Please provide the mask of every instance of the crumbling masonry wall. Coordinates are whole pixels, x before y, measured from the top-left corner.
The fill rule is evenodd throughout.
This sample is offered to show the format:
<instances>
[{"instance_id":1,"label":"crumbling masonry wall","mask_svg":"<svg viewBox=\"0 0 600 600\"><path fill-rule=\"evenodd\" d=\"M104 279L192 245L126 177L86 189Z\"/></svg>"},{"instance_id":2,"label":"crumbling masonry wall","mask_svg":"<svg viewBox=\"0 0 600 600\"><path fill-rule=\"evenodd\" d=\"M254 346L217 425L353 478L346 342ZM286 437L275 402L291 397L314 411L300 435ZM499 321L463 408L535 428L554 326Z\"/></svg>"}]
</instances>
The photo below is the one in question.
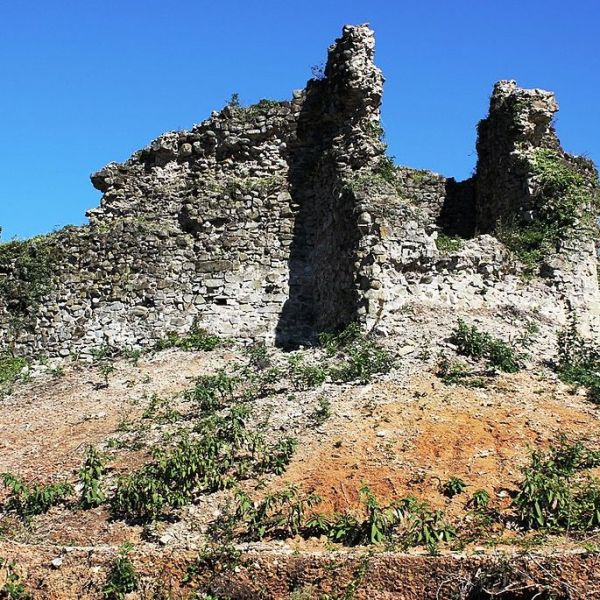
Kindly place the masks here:
<instances>
[{"instance_id":1,"label":"crumbling masonry wall","mask_svg":"<svg viewBox=\"0 0 600 600\"><path fill-rule=\"evenodd\" d=\"M0 350L55 356L87 354L102 344L120 348L149 346L169 331L186 332L194 325L240 340L263 340L286 346L312 342L318 333L358 319L367 329L401 329L405 306L416 303L454 307L457 311L506 306L537 310L559 322L575 308L594 329L599 307L594 238L589 227L577 226L547 261L544 276L523 281L521 265L495 236L498 222L533 219L547 195L533 174L536 149L550 149L585 172L590 198L597 193L594 167L563 152L550 123L557 106L550 92L519 89L514 82L499 82L492 96L489 116L479 125L478 164L474 178L461 183L427 171L392 167L386 157L379 117L384 77L374 63L374 35L367 26L347 27L330 50L323 77L312 80L289 101L262 101L251 107L230 105L190 130L164 134L122 164L111 163L91 178L103 195L99 208L89 211L89 226L70 227L41 239L0 246ZM440 252L435 242L439 235L461 236L463 246L454 252ZM593 212L592 202L580 210L582 215Z\"/></svg>"}]
</instances>

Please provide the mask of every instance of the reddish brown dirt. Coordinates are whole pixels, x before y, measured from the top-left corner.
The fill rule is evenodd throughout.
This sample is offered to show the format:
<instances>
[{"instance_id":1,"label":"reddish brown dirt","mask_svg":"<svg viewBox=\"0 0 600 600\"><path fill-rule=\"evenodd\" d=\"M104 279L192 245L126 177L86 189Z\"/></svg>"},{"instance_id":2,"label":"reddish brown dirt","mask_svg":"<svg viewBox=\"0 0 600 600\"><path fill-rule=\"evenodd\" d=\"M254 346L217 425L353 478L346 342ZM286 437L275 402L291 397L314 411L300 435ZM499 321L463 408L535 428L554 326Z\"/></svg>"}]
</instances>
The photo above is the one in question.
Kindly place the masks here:
<instances>
[{"instance_id":1,"label":"reddish brown dirt","mask_svg":"<svg viewBox=\"0 0 600 600\"><path fill-rule=\"evenodd\" d=\"M365 405L351 421L342 422L338 419L329 424L326 437L312 441L297 454L283 480L315 491L324 499L321 508L327 511L342 511L358 505L358 490L366 483L384 502L410 495L427 500L436 508L445 508L450 515L464 511L464 495L450 501L440 493L440 485L453 476L462 478L467 484L467 495L478 489L485 489L493 497L504 490L513 488L520 475L519 468L527 462L531 449L548 444L562 434L572 440L581 439L596 441L600 414L582 398L568 393L564 386L543 383L526 374L504 376L491 390L476 390L459 387L447 387L432 375L418 376L408 387L385 383L373 385L365 397ZM367 402L367 398L382 398L385 402L375 407Z\"/></svg>"}]
</instances>

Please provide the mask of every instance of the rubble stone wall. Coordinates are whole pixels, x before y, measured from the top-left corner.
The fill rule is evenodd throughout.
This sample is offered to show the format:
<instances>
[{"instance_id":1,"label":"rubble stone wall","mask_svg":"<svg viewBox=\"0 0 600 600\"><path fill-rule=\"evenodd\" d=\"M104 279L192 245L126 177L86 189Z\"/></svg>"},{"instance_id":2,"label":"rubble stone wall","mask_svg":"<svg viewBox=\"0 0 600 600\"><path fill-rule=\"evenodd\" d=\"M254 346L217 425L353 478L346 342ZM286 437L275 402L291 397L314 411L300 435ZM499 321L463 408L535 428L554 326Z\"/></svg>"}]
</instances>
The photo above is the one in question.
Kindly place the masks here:
<instances>
[{"instance_id":1,"label":"rubble stone wall","mask_svg":"<svg viewBox=\"0 0 600 600\"><path fill-rule=\"evenodd\" d=\"M0 351L57 356L88 354L100 346L145 347L171 331L182 333L197 325L224 336L292 345L313 341L317 333L357 319L370 329L393 327L406 305L416 302L451 305L461 310L507 306L530 308L537 304L553 319L563 320L570 309L589 315L592 330L599 311L596 254L589 232L576 230L548 262L548 275L524 282L520 265L493 235L497 222L513 218L536 218L536 207L543 195L532 173L532 157L537 148L553 149L578 165L595 181L595 171L562 151L550 122L557 106L550 92L519 89L514 82L500 82L493 91L489 116L479 125L478 162L475 177L461 183L431 172L392 166L386 156L379 119L384 77L374 63L374 35L367 26L347 27L330 50L323 76L313 79L289 101L263 101L246 108L232 103L192 129L164 134L122 164L111 163L92 177L92 183L104 194L99 207L88 212L89 226L69 227L38 240L0 245ZM462 246L451 252L440 252L435 242L439 235L460 237Z\"/></svg>"}]
</instances>

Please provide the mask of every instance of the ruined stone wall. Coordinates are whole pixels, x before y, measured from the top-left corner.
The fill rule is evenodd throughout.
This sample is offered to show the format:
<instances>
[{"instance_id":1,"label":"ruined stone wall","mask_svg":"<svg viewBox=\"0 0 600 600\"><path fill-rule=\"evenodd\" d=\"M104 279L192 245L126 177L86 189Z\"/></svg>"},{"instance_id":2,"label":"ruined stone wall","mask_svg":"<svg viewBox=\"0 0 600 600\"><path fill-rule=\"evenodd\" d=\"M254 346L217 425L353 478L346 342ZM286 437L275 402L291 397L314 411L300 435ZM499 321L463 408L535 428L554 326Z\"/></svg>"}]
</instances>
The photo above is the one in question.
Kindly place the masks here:
<instances>
[{"instance_id":1,"label":"ruined stone wall","mask_svg":"<svg viewBox=\"0 0 600 600\"><path fill-rule=\"evenodd\" d=\"M99 346L134 347L150 344L170 331L186 332L193 324L239 339L263 339L284 344L310 341L318 330L333 327L354 317L357 302L355 256L358 241L357 216L344 180L377 161L384 148L368 127L378 129L382 82L381 72L373 65L374 38L369 27L348 27L330 50L324 79L312 81L289 102L263 101L248 108L232 105L188 131L166 133L122 164L112 163L91 177L93 184L104 193L99 208L89 211L90 226L66 229L33 244L33 253L49 246L60 259L53 262L46 291L38 302L17 306L0 293L0 347L14 351L66 356L71 353L88 353ZM0 275L10 284L27 274L18 267L19 257L0 260Z\"/></svg>"},{"instance_id":2,"label":"ruined stone wall","mask_svg":"<svg viewBox=\"0 0 600 600\"><path fill-rule=\"evenodd\" d=\"M111 163L91 178L103 195L99 208L89 211L89 226L71 227L41 239L0 246L0 351L57 356L88 353L102 345L124 348L149 346L170 331L184 333L194 325L240 340L263 340L286 346L312 342L318 333L358 319L367 329L400 330L407 305L451 306L460 312L509 306L528 311L533 307L560 324L570 309L589 316L590 330L596 328L600 310L592 227L582 218L593 213L593 203L585 200L577 210L580 217L556 251L544 259L545 273L524 279L522 266L495 235L498 222L514 219L530 222L542 214L545 199L557 200L534 174L535 151L548 148L584 175L586 199L597 192L594 166L562 151L550 122L557 105L549 92L519 89L513 82L499 82L492 96L489 115L479 126L477 170L475 176L461 183L427 171L392 166L385 154L379 117L384 77L374 63L374 34L367 26L348 27L330 49L323 77L312 80L289 101L262 101L252 107L228 106L191 130L166 133L121 164ZM456 236L463 241L451 251L440 251L435 240L440 236Z\"/></svg>"}]
</instances>

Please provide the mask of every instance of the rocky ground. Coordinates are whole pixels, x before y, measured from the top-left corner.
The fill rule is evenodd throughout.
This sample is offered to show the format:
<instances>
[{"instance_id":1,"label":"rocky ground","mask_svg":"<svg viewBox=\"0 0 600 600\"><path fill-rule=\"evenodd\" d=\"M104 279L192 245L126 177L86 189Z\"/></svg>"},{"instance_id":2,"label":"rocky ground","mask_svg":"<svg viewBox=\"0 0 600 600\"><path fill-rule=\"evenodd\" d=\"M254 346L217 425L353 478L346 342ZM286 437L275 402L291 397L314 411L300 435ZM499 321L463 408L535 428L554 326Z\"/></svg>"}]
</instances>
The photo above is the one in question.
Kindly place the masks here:
<instances>
[{"instance_id":1,"label":"rocky ground","mask_svg":"<svg viewBox=\"0 0 600 600\"><path fill-rule=\"evenodd\" d=\"M27 381L16 382L11 394L0 401L0 472L11 472L28 484L70 481L76 488L67 500L30 519L21 518L7 505L8 489L0 491L0 557L5 558L1 579L21 582L34 598L100 598L105 590L117 557L125 542L139 582L130 598L184 597L243 598L466 598L477 589L504 591L503 597L553 597L586 598L600 594L593 572L598 535L594 530L581 533L525 531L511 503L533 449L547 448L561 437L597 448L599 414L583 390L560 382L550 363L542 361L555 341L544 333L549 324L504 318L495 330L500 333L530 330L527 353L516 373L501 373L480 362L464 361L479 373L476 388L440 378L440 357L457 360L450 334L456 322L448 316L436 323L426 311L411 316L405 335L376 338L393 358L393 365L366 381L301 381L289 366L290 356L303 354L305 366L322 367L343 358L318 349L289 354L272 348L257 361L240 345L226 344L209 351L189 351L173 348L132 357L100 357L93 363L70 362L31 368ZM230 541L210 542L211 525L225 519L233 498L232 489L197 495L183 507L165 511L161 518L146 523L117 518L106 503L86 511L77 506L81 468L89 444L101 451L107 468L100 481L109 498L120 476L151 462L156 448L169 448L182 430L190 431L201 414L185 394L202 376L223 370L241 380L268 368L279 369L259 393L246 394L251 411L248 427L262 431L268 444L292 436L298 445L285 471L241 480L236 485L255 501L294 485L302 495L314 492L322 499L312 510L327 516L347 512L358 517L366 512L360 489L367 485L382 507L411 495L428 502L432 511L440 510L456 533L449 542L408 544L393 536L379 543L349 548L323 535L265 535L262 540L235 539L236 562L214 552L227 547ZM471 498L480 489L491 497L486 511L475 511ZM443 486L454 476L467 486L451 497ZM492 315L477 315L482 328L492 322ZM190 564L200 564L189 581L184 581ZM212 563L206 563L209 546Z\"/></svg>"}]
</instances>

